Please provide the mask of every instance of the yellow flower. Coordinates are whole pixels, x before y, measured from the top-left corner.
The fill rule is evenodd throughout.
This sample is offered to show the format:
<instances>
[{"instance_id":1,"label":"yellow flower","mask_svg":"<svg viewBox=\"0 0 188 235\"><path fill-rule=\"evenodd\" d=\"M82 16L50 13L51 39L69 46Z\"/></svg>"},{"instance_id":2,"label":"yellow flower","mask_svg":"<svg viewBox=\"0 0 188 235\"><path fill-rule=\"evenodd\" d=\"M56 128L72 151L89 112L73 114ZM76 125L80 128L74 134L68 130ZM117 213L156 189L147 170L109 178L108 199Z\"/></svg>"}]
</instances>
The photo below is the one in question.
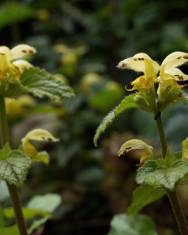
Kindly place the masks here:
<instances>
[{"instance_id":1,"label":"yellow flower","mask_svg":"<svg viewBox=\"0 0 188 235\"><path fill-rule=\"evenodd\" d=\"M130 91L142 89L147 90L151 88L153 84L153 79L147 79L147 77L145 76L141 76L137 78L130 84L133 86L131 89L126 89Z\"/></svg>"},{"instance_id":2,"label":"yellow flower","mask_svg":"<svg viewBox=\"0 0 188 235\"><path fill-rule=\"evenodd\" d=\"M130 57L119 62L118 66L116 67L124 69L130 69L135 71L144 73L143 75L137 78L131 83L133 87L129 90L142 90L142 89L146 90L150 89L153 85L154 82L158 82L159 84L158 94L160 94L162 89L166 88L164 87L175 86L181 88L176 82L164 82L168 80L181 81L183 81L188 80L188 75L185 74L179 69L177 67L187 62L188 60L188 53L182 52L177 51L170 54L164 59L160 67L157 62L152 59L148 55L144 53L140 53L136 54L132 57ZM159 76L157 78L157 76L159 72Z\"/></svg>"},{"instance_id":3,"label":"yellow flower","mask_svg":"<svg viewBox=\"0 0 188 235\"><path fill-rule=\"evenodd\" d=\"M33 161L38 161L42 162L46 164L48 164L49 160L49 156L48 156L47 152L43 151L42 152L38 152L36 148L31 142L32 141L46 141L57 142L58 140L58 139L54 137L51 133L46 130L42 129L35 129L31 131L23 138L22 139L22 148L25 153L32 158Z\"/></svg>"},{"instance_id":4,"label":"yellow flower","mask_svg":"<svg viewBox=\"0 0 188 235\"><path fill-rule=\"evenodd\" d=\"M29 107L33 107L35 105L35 101L34 100L31 96L27 95L23 95L15 99L11 98L7 98L5 99L6 109L6 113L8 116L9 117L14 118L18 116L23 114L24 113L26 108Z\"/></svg>"},{"instance_id":5,"label":"yellow flower","mask_svg":"<svg viewBox=\"0 0 188 235\"><path fill-rule=\"evenodd\" d=\"M137 78L131 83L133 87L132 88L131 90L135 90L150 89L153 85L153 84L157 77L157 74L159 70L159 66L157 62L151 59L151 57L145 53L140 53L136 54L132 57L130 57L119 62L120 63L116 66L119 68L124 69L130 69L135 71L144 73L145 74Z\"/></svg>"},{"instance_id":6,"label":"yellow flower","mask_svg":"<svg viewBox=\"0 0 188 235\"><path fill-rule=\"evenodd\" d=\"M188 76L185 74L179 69L176 67L180 66L188 61L188 53L182 52L176 51L178 52L174 52L168 55L163 61L160 68L160 79L165 80L171 79L178 80L187 80Z\"/></svg>"},{"instance_id":7,"label":"yellow flower","mask_svg":"<svg viewBox=\"0 0 188 235\"><path fill-rule=\"evenodd\" d=\"M5 46L0 46L0 80L6 79L7 77L12 76L18 80L22 72L26 69L30 68L32 65L24 59L26 57L35 53L37 53L36 52L35 48L25 44L21 44L16 46L11 49Z\"/></svg>"},{"instance_id":8,"label":"yellow flower","mask_svg":"<svg viewBox=\"0 0 188 235\"><path fill-rule=\"evenodd\" d=\"M188 80L188 75L185 74L179 69L177 67L187 62L188 60L188 53L182 52L174 52L170 54L163 60L163 61L160 67L160 71L158 79L159 85L157 92L157 93L161 100L165 97L169 97L170 98L169 92L171 91L171 96L175 97L175 100L178 99L179 95L181 95L181 89L183 86L178 84L178 81L183 81Z\"/></svg>"},{"instance_id":9,"label":"yellow flower","mask_svg":"<svg viewBox=\"0 0 188 235\"><path fill-rule=\"evenodd\" d=\"M101 83L102 78L99 74L95 73L88 73L84 75L81 81L80 85L82 90L87 92L93 85L96 85Z\"/></svg>"},{"instance_id":10,"label":"yellow flower","mask_svg":"<svg viewBox=\"0 0 188 235\"><path fill-rule=\"evenodd\" d=\"M67 45L63 44L58 44L60 45L56 45L54 48L54 50L58 53L62 53L63 55L61 61L61 62L63 65L66 64L75 64L77 61L78 54L77 53L77 49L75 48L68 47Z\"/></svg>"},{"instance_id":11,"label":"yellow flower","mask_svg":"<svg viewBox=\"0 0 188 235\"><path fill-rule=\"evenodd\" d=\"M170 101L171 98L171 95L175 97L175 95L177 99L181 94L181 90L182 86L178 84L175 80L171 78L172 79L165 80L161 80L159 81L159 85L157 90L157 94L159 98L160 96L160 100L165 99L168 97ZM173 94L170 95L170 93L171 93ZM178 95L179 93L179 96Z\"/></svg>"},{"instance_id":12,"label":"yellow flower","mask_svg":"<svg viewBox=\"0 0 188 235\"><path fill-rule=\"evenodd\" d=\"M151 157L153 151L153 147L147 144L143 141L139 139L133 139L126 141L120 148L118 152L118 156L120 156L131 151L139 151L140 157L139 155L140 160L140 164L142 164L146 161Z\"/></svg>"}]
</instances>

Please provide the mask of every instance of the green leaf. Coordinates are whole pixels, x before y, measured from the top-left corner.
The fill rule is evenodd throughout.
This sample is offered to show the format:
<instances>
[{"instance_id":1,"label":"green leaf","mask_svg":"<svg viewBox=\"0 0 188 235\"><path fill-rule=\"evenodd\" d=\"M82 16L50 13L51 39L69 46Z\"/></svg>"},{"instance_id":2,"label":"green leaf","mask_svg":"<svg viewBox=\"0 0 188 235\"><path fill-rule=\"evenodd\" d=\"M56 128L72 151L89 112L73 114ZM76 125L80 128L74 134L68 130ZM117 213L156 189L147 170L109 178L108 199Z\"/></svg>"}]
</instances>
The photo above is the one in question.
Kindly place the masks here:
<instances>
[{"instance_id":1,"label":"green leaf","mask_svg":"<svg viewBox=\"0 0 188 235\"><path fill-rule=\"evenodd\" d=\"M188 174L188 161L175 158L174 156L170 156L165 159L161 160L150 160L143 165L143 166L139 168L137 173L136 180L138 184L146 184L157 187L162 187L169 190L173 190L178 182L180 180L186 175Z\"/></svg>"},{"instance_id":2,"label":"green leaf","mask_svg":"<svg viewBox=\"0 0 188 235\"><path fill-rule=\"evenodd\" d=\"M20 234L18 230L17 225L11 225L13 226L5 227L0 227L0 234L5 235L20 235Z\"/></svg>"},{"instance_id":3,"label":"green leaf","mask_svg":"<svg viewBox=\"0 0 188 235\"><path fill-rule=\"evenodd\" d=\"M158 200L165 195L165 190L164 190L161 188L157 188L153 186L147 185L142 185L138 187L137 187L135 191L133 193L133 197L132 202L128 209L128 213L131 215L135 215L136 214L143 208L153 202Z\"/></svg>"},{"instance_id":4,"label":"green leaf","mask_svg":"<svg viewBox=\"0 0 188 235\"><path fill-rule=\"evenodd\" d=\"M99 138L119 115L126 110L133 108L139 107L135 100L135 94L131 94L131 95L125 97L118 106L117 106L110 112L108 114L103 120L97 129L94 138L94 142L95 146L97 146Z\"/></svg>"},{"instance_id":5,"label":"green leaf","mask_svg":"<svg viewBox=\"0 0 188 235\"><path fill-rule=\"evenodd\" d=\"M48 217L45 217L40 219L34 220L30 227L29 226L28 233L31 234L32 234L34 230L35 230L41 226L42 225L46 223L46 221L51 217L46 216Z\"/></svg>"},{"instance_id":6,"label":"green leaf","mask_svg":"<svg viewBox=\"0 0 188 235\"><path fill-rule=\"evenodd\" d=\"M25 93L27 93L27 91L22 85L19 81L12 77L8 77L5 79L0 81L0 95L4 97L7 97L14 98Z\"/></svg>"},{"instance_id":7,"label":"green leaf","mask_svg":"<svg viewBox=\"0 0 188 235\"><path fill-rule=\"evenodd\" d=\"M21 82L24 88L30 93L37 97L42 98L48 98L54 101L58 101L63 99L65 98L69 98L74 96L74 93L71 87L68 86L63 80L59 79L56 78L44 70L38 69L40 68L34 68L33 66L33 68L26 70L22 75L20 79Z\"/></svg>"},{"instance_id":8,"label":"green leaf","mask_svg":"<svg viewBox=\"0 0 188 235\"><path fill-rule=\"evenodd\" d=\"M36 229L42 225L49 219L51 218L51 215L55 209L59 206L61 202L61 198L59 195L55 194L45 194L47 195L38 196L34 196L29 202L25 208L21 208L23 209L24 218L27 220L35 219L34 220L28 230L28 231L30 234ZM15 216L13 208L7 208L3 210L5 217L9 219L13 219ZM38 218L38 217L42 217L43 218Z\"/></svg>"},{"instance_id":9,"label":"green leaf","mask_svg":"<svg viewBox=\"0 0 188 235\"><path fill-rule=\"evenodd\" d=\"M8 143L4 145L2 149L0 149L0 160L2 160L6 159L9 154L11 151L9 144Z\"/></svg>"},{"instance_id":10,"label":"green leaf","mask_svg":"<svg viewBox=\"0 0 188 235\"><path fill-rule=\"evenodd\" d=\"M5 219L4 212L1 204L0 211L0 228L4 226L5 224Z\"/></svg>"},{"instance_id":11,"label":"green leaf","mask_svg":"<svg viewBox=\"0 0 188 235\"><path fill-rule=\"evenodd\" d=\"M1 4L0 11L0 29L8 25L11 25L20 22L29 18L34 15L34 13L32 9L28 6L19 3L15 3L11 2L13 3L6 3L2 5Z\"/></svg>"},{"instance_id":12,"label":"green leaf","mask_svg":"<svg viewBox=\"0 0 188 235\"><path fill-rule=\"evenodd\" d=\"M32 162L30 158L26 156L19 150L12 150L9 154L7 158L4 160L0 160L0 178L6 181L10 184L13 184L17 186L21 185L24 181L25 181L28 170L31 165Z\"/></svg>"},{"instance_id":13,"label":"green leaf","mask_svg":"<svg viewBox=\"0 0 188 235\"><path fill-rule=\"evenodd\" d=\"M52 194L49 194L38 196L33 197L29 203L28 202L27 208L29 208L41 210L51 213L60 205L61 201L61 197L59 195L50 193Z\"/></svg>"},{"instance_id":14,"label":"green leaf","mask_svg":"<svg viewBox=\"0 0 188 235\"><path fill-rule=\"evenodd\" d=\"M25 220L29 220L34 218L38 216L44 217L49 216L49 212L44 211L39 209L26 208L22 208L23 213ZM4 215L7 219L11 219L15 218L15 213L13 208L7 208L3 210L4 214Z\"/></svg>"},{"instance_id":15,"label":"green leaf","mask_svg":"<svg viewBox=\"0 0 188 235\"><path fill-rule=\"evenodd\" d=\"M40 219L34 220L29 229L29 233L31 233L36 229L46 222L50 217L50 214L59 206L61 202L61 198L59 195L55 194L48 194L41 196L37 196L33 197L29 203L28 202L27 208L35 209L43 211L48 213L49 214Z\"/></svg>"},{"instance_id":16,"label":"green leaf","mask_svg":"<svg viewBox=\"0 0 188 235\"><path fill-rule=\"evenodd\" d=\"M155 226L150 218L146 216L140 215L132 216L128 216L124 214L118 214L120 215L115 215L113 219L112 219L110 231L109 231L108 235L157 235L156 231Z\"/></svg>"}]
</instances>

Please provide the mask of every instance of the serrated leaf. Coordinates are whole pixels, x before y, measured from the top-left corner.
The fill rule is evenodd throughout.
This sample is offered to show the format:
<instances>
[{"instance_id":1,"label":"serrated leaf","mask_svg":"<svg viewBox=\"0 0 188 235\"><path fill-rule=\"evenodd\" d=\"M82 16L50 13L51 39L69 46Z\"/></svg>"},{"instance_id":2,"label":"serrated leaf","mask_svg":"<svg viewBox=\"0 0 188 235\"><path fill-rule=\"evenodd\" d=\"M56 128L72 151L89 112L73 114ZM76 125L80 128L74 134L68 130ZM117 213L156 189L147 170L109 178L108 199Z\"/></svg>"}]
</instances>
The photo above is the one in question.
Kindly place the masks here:
<instances>
[{"instance_id":1,"label":"serrated leaf","mask_svg":"<svg viewBox=\"0 0 188 235\"><path fill-rule=\"evenodd\" d=\"M138 184L147 184L152 186L161 187L162 187L169 190L173 190L178 182L180 180L186 175L188 174L188 161L175 158L174 159L172 155L171 160L169 156L167 159L159 160L150 160L143 165L143 166L139 168L137 173L136 180Z\"/></svg>"},{"instance_id":2,"label":"serrated leaf","mask_svg":"<svg viewBox=\"0 0 188 235\"><path fill-rule=\"evenodd\" d=\"M133 108L139 107L138 106L135 100L135 94L131 94L131 95L125 97L118 106L117 106L110 112L108 114L103 120L97 129L94 138L94 143L96 147L98 142L98 141L100 137L112 123L120 114L126 110Z\"/></svg>"},{"instance_id":3,"label":"serrated leaf","mask_svg":"<svg viewBox=\"0 0 188 235\"><path fill-rule=\"evenodd\" d=\"M2 28L8 25L14 24L18 22L20 22L34 15L34 13L32 9L28 6L19 3L13 2L9 3L6 3L2 5L1 4L0 13L0 28Z\"/></svg>"},{"instance_id":4,"label":"serrated leaf","mask_svg":"<svg viewBox=\"0 0 188 235\"><path fill-rule=\"evenodd\" d=\"M0 81L0 95L4 97L14 98L20 95L27 93L27 91L22 85L19 81L14 78L10 77L7 77L9 78Z\"/></svg>"},{"instance_id":5,"label":"serrated leaf","mask_svg":"<svg viewBox=\"0 0 188 235\"><path fill-rule=\"evenodd\" d=\"M133 193L133 197L132 202L128 209L128 214L133 215L137 214L141 209L155 201L159 200L159 199L165 195L165 190L164 190L161 188L155 187L148 185L142 185L138 187L137 187L135 191Z\"/></svg>"},{"instance_id":6,"label":"serrated leaf","mask_svg":"<svg viewBox=\"0 0 188 235\"><path fill-rule=\"evenodd\" d=\"M109 231L108 235L157 235L156 231L155 226L150 218L146 216L140 215L132 216L128 216L124 214L118 214L120 215L115 215L113 219L112 219L110 231Z\"/></svg>"},{"instance_id":7,"label":"serrated leaf","mask_svg":"<svg viewBox=\"0 0 188 235\"><path fill-rule=\"evenodd\" d=\"M17 186L21 185L24 181L25 181L28 170L31 165L32 162L30 158L24 155L21 151L17 150L14 150L10 152L7 158L8 159L2 160L0 162L0 178L6 181L10 184L13 184Z\"/></svg>"},{"instance_id":8,"label":"serrated leaf","mask_svg":"<svg viewBox=\"0 0 188 235\"><path fill-rule=\"evenodd\" d=\"M30 93L37 97L42 98L48 98L54 101L58 101L63 99L65 98L69 98L74 96L74 93L71 87L68 86L63 80L55 78L50 74L44 70L42 70L38 68L33 67L33 68L26 70L22 75L20 79L21 82L24 88Z\"/></svg>"}]
</instances>

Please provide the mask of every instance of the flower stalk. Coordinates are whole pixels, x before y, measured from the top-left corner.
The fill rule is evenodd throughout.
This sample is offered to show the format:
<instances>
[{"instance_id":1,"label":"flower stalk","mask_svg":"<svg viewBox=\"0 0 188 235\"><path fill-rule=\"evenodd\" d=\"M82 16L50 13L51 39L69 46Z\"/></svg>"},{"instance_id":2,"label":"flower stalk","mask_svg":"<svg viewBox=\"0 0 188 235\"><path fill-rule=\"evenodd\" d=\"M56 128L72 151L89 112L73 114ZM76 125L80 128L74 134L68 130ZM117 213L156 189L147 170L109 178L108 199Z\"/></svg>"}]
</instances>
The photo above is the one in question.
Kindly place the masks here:
<instances>
[{"instance_id":1,"label":"flower stalk","mask_svg":"<svg viewBox=\"0 0 188 235\"><path fill-rule=\"evenodd\" d=\"M19 229L20 235L28 235L26 226L24 218L20 201L18 193L16 186L12 185L11 185L7 183L8 188L9 192L12 202L15 214L17 224ZM9 139L9 133L7 119L6 112L5 101L4 97L1 97L0 95L0 118L1 130L1 134L2 146L6 145L5 144L10 142Z\"/></svg>"},{"instance_id":2,"label":"flower stalk","mask_svg":"<svg viewBox=\"0 0 188 235\"><path fill-rule=\"evenodd\" d=\"M174 191L168 191L167 194L171 207L177 223L179 231L181 235L187 235L188 233L188 227L187 222L185 217L184 212L181 205L176 188L175 189ZM157 125L159 135L161 144L162 156L164 158L167 152L167 144L164 129L162 124L161 113L159 110L156 114L155 118Z\"/></svg>"},{"instance_id":3,"label":"flower stalk","mask_svg":"<svg viewBox=\"0 0 188 235\"><path fill-rule=\"evenodd\" d=\"M187 62L188 62L188 53L179 51L176 51L171 53L159 64L148 55L145 53L138 53L119 62L117 67L121 69L129 69L143 74L131 82L132 88L127 90L135 91L135 93L127 96L105 117L97 129L94 139L95 146L99 138L111 124L115 119L115 118L126 110L132 108L137 108L154 114L154 118L156 122L161 144L161 157L164 159L153 159L149 162L149 158L154 156L152 155L153 148L141 140L137 139L132 139L125 142L121 147L118 155L122 155L127 152L134 150L141 151L139 157L141 165L138 170L136 180L138 184L146 185L157 190L158 186L165 190L169 200L181 235L188 235L188 226L178 195L176 185L184 176L188 174L187 168L188 152L188 137L182 141L182 158L177 159L175 153L169 152L161 117L161 113L168 105L173 104L179 101L187 101L187 98L182 89L188 84L188 75L183 73L179 67ZM169 158L172 154L172 160L169 165L165 158L168 153ZM137 198L132 201L138 203ZM165 173L169 170L169 174Z\"/></svg>"},{"instance_id":4,"label":"flower stalk","mask_svg":"<svg viewBox=\"0 0 188 235\"><path fill-rule=\"evenodd\" d=\"M175 192L168 192L167 195L173 212L178 226L179 231L181 235L187 235L188 233L188 228L186 219L182 208L181 203L178 196L177 190L173 191Z\"/></svg>"},{"instance_id":5,"label":"flower stalk","mask_svg":"<svg viewBox=\"0 0 188 235\"><path fill-rule=\"evenodd\" d=\"M155 117L155 118L157 125L159 135L161 144L161 149L163 158L165 157L167 150L167 145L164 131L161 118L161 114L162 113L158 112Z\"/></svg>"}]
</instances>

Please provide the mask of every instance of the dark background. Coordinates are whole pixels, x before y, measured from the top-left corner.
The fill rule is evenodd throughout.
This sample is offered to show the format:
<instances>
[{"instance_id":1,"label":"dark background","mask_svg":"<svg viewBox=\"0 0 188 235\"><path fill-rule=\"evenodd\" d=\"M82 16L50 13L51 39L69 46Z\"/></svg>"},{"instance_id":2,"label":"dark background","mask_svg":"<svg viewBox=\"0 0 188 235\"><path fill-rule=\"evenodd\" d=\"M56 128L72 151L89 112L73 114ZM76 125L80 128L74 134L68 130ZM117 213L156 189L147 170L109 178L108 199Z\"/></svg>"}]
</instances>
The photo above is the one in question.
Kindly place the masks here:
<instances>
[{"instance_id":1,"label":"dark background","mask_svg":"<svg viewBox=\"0 0 188 235\"><path fill-rule=\"evenodd\" d=\"M125 212L131 201L131 196L136 184L134 178L138 162L133 155L122 158L117 158L117 151L122 142L133 137L140 137L152 144L159 150L159 145L154 122L152 116L143 112L134 110L122 115L102 139L99 148L93 148L93 136L98 125L102 119L128 92L123 88L137 75L130 71L117 70L116 65L120 60L139 52L145 52L159 62L172 51L188 51L188 0L173 0L169 1L159 0L155 1L149 0L62 0L24 0L22 1L1 1L0 10L0 43L11 47L20 43L27 43L36 47L38 52L31 63L61 76L75 89L76 97L71 100L65 100L63 104L52 104L42 100L26 111L22 111L11 115L10 120L12 131L12 142L16 145L27 130L38 126L50 129L61 139L58 144L44 146L50 151L51 161L49 166L40 165L33 168L28 178L28 182L22 191L23 202L28 200L32 195L55 192L62 196L62 203L55 213L54 218L46 223L44 230L44 235L96 234L100 235L107 234L112 216L117 213ZM169 143L174 150L181 149L181 140L187 136L188 130L187 122L188 114L187 108L179 104L167 110L163 118ZM143 212L153 217L160 235L172 235L177 234L174 219L171 215L168 201L164 199L147 207ZM188 215L187 190L185 186L181 190L186 215ZM37 235L42 231L36 231ZM182 69L186 71L186 66Z\"/></svg>"}]
</instances>

